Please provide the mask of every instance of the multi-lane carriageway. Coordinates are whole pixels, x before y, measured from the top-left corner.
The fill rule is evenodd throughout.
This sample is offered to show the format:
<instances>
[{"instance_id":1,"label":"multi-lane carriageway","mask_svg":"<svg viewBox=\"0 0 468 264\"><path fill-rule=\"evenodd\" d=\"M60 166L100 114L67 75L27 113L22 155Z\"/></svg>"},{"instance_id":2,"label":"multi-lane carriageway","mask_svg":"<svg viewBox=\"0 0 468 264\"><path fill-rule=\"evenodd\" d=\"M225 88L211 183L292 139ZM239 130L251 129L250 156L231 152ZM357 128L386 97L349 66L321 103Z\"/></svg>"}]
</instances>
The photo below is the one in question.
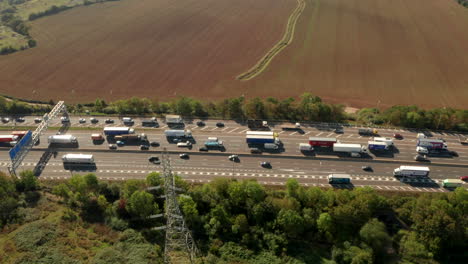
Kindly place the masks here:
<instances>
[{"instance_id":1,"label":"multi-lane carriageway","mask_svg":"<svg viewBox=\"0 0 468 264\"><path fill-rule=\"evenodd\" d=\"M298 143L307 142L308 136L336 137L343 142L366 144L369 139L358 135L357 128L344 128L344 134L336 134L331 130L311 126L303 128L303 133L277 130L286 150L277 154L248 155L248 150L245 140L246 127L231 121L225 122L225 127L219 128L215 126L216 121L207 121L205 127L198 127L194 124L187 124L185 128L192 130L196 143L192 150L181 149L168 142L162 132L167 128L162 122L160 128L144 129L136 125L136 133L146 133L150 141L157 141L161 143L161 147L153 148L148 152L138 150L138 146L125 146L115 151L108 150L107 143L96 145L90 140L90 134L96 132L88 128L68 130L68 134L72 134L78 137L79 149L59 150L58 156L49 160L41 175L41 179L54 179L68 177L74 172L94 171L101 179L118 180L129 178L141 178L151 171L160 171L159 167L149 163L147 158L164 147L175 152L172 156L173 169L189 181L204 182L216 177L254 178L265 184L283 184L288 178L296 178L303 184L309 186L329 186L325 177L331 173L348 173L352 175L353 186L372 186L377 189L386 190L415 191L446 191L439 186L442 179L468 175L468 146L464 146L459 143L457 134L433 133L435 137L443 137L447 142L449 149L457 152L460 157L430 157L431 163L416 163L412 160L415 154L416 133L410 131L389 129L379 130L379 135L389 137L396 133L402 134L405 139L395 142L398 150L391 155L377 157L373 155L368 159L345 159L332 155L318 155L307 158L298 151ZM93 153L96 160L96 169L74 167L73 172L63 166L59 156L68 152ZM392 170L401 165L422 165L431 167L430 179L397 179L392 176ZM20 169L34 169L47 147L46 137L55 134L55 130L50 130L42 138L42 142L31 151ZM197 150L209 136L216 136L225 142L226 152L212 151L208 153L201 153ZM73 117L71 124L74 127L80 126L93 127L99 130L104 126L103 122L105 118L100 118L99 124L78 124L78 117ZM7 151L0 153L0 164L5 170L8 163ZM227 157L231 153L242 154L239 163L230 162ZM181 160L175 151L192 153L190 160ZM264 169L259 166L260 161L271 161L273 169ZM375 172L365 172L361 170L361 165L371 165ZM23 126L33 125L33 118L27 118ZM60 121L51 126L61 126ZM12 130L19 130L8 124ZM121 126L117 121L113 126ZM7 130L0 134L8 134ZM138 120L134 124L141 124Z\"/></svg>"}]
</instances>

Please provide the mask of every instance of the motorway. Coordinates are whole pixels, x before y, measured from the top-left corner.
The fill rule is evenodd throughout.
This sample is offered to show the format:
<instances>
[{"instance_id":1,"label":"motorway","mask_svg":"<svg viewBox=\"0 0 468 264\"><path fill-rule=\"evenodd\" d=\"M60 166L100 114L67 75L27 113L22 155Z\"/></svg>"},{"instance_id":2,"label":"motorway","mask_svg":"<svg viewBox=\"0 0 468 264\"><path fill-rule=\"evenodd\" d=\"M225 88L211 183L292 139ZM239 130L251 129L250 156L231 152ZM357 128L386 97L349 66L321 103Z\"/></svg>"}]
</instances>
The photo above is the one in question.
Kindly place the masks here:
<instances>
[{"instance_id":1,"label":"motorway","mask_svg":"<svg viewBox=\"0 0 468 264\"><path fill-rule=\"evenodd\" d=\"M124 146L115 151L108 150L107 143L93 144L89 135L94 132L89 128L95 128L97 132L102 129L105 117L97 117L101 121L97 124L90 124L87 117L87 124L78 124L78 117L72 117L71 125L75 128L67 132L78 137L79 148L61 149L58 156L49 160L41 174L42 179L65 177L70 177L70 168L64 168L59 156L69 152L91 153L95 155L97 168L73 168L73 171L93 171L103 179L142 178L150 171L161 169L147 162L148 157L165 148L171 151L181 151L193 154L189 160L182 160L173 154L173 169L189 181L208 181L214 177L255 178L264 184L283 184L287 178L296 178L303 184L309 186L329 186L325 178L329 173L351 173L354 186L362 186L367 185L384 190L419 191L446 191L439 186L441 179L452 178L468 175L468 146L461 145L458 140L459 134L451 133L433 133L433 137L443 137L447 142L449 149L458 153L459 157L430 157L431 163L417 163L412 160L415 154L416 133L409 130L379 129L380 136L390 137L395 133L403 134L404 140L395 140L396 151L386 155L371 155L367 158L340 158L332 153L315 153L311 156L305 156L298 151L298 143L307 142L309 136L334 137L344 143L357 143L366 144L369 138L358 135L356 127L344 127L344 134L335 134L331 128L326 126L308 125L304 126L302 134L296 131L282 131L278 128L274 128L284 145L284 151L279 153L265 153L261 155L247 155L248 149L245 139L246 127L232 121L224 121L225 127L219 128L215 126L217 120L206 121L206 127L196 127L195 122L186 124L186 129L192 130L196 142L192 150L178 148L167 141L163 134L167 126L160 121L161 128L141 128L139 119L135 119L135 132L148 134L149 141L159 141L162 146L146 151L139 151L139 146ZM398 180L392 176L392 170L401 165L412 165L429 166L431 170L430 179ZM50 130L42 136L41 143L33 149L25 160L23 168L34 168L47 148L46 136L55 134L57 130ZM215 136L224 141L226 148L225 154L215 150L202 154L197 150L209 136ZM227 158L230 153L243 154L239 163L230 162ZM7 151L1 151L0 156L1 167L6 168L8 160ZM270 170L259 167L259 161L270 161L274 167ZM23 126L34 126L33 118L26 116L26 122L19 124ZM361 170L361 165L371 165L375 171L370 173ZM59 127L61 122L57 119L51 126ZM11 130L18 129L9 124L1 124L5 126L10 126ZM117 122L111 126L122 126ZM78 130L74 127L83 127L83 130ZM7 130L0 134L8 134Z\"/></svg>"}]
</instances>

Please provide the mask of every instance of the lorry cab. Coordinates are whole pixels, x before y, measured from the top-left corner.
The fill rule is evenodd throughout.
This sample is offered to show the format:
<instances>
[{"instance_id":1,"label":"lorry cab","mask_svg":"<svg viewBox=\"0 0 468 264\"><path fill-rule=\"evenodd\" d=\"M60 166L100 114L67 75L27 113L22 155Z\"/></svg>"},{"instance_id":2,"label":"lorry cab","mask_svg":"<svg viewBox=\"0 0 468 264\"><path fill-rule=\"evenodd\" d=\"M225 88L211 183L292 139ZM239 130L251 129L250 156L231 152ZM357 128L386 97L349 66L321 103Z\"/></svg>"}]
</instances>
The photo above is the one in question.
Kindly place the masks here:
<instances>
[{"instance_id":1,"label":"lorry cab","mask_svg":"<svg viewBox=\"0 0 468 264\"><path fill-rule=\"evenodd\" d=\"M418 133L417 135L417 139L427 138L427 136L423 133Z\"/></svg>"}]
</instances>

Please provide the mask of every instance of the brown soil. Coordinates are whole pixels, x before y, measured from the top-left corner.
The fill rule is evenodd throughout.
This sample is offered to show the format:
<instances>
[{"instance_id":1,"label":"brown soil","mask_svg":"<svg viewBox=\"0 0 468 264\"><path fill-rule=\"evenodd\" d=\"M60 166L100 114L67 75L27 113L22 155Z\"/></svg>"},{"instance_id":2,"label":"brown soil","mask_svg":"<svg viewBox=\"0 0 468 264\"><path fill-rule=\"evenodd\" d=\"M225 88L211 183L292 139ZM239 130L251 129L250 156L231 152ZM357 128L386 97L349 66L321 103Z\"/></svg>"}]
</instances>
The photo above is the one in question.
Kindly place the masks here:
<instances>
[{"instance_id":1,"label":"brown soil","mask_svg":"<svg viewBox=\"0 0 468 264\"><path fill-rule=\"evenodd\" d=\"M401 104L417 104L424 107L447 106L465 108L468 100L468 51L468 11L454 1L436 0L309 0L297 23L293 42L272 60L263 72L248 82L236 80L236 76L250 68L282 38L288 18L296 6L295 0L241 0L234 2L227 0L198 0L178 1L156 0L124 0L124 1L81 7L35 21L31 30L40 45L36 48L0 57L0 92L18 97L46 100L51 99L78 102L92 101L98 96L107 100L137 96L163 99L183 95L206 99L214 99L243 95L249 97L258 96L295 97L307 91L320 96L329 102L344 103L354 107Z\"/></svg>"}]
</instances>

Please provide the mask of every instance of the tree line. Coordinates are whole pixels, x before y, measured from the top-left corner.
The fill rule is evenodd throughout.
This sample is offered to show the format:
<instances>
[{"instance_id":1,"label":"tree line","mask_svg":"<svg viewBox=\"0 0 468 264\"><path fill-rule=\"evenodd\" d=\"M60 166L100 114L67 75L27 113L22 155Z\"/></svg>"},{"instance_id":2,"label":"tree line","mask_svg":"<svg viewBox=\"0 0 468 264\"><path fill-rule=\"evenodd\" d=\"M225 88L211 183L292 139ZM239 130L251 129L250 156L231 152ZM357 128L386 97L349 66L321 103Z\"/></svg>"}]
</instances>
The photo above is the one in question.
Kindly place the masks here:
<instances>
[{"instance_id":1,"label":"tree line","mask_svg":"<svg viewBox=\"0 0 468 264\"><path fill-rule=\"evenodd\" d=\"M468 0L457 0L458 3L463 6L467 8L468 8Z\"/></svg>"},{"instance_id":2,"label":"tree line","mask_svg":"<svg viewBox=\"0 0 468 264\"><path fill-rule=\"evenodd\" d=\"M323 102L321 98L305 92L298 100L294 98L278 99L272 97L247 99L243 97L230 98L217 101L203 101L186 97L181 97L165 102L143 98L131 97L133 98L106 103L103 99L96 99L95 103L73 105L70 109L81 113L86 109L99 113L124 115L129 114L141 115L148 114L164 115L170 113L175 113L190 118L216 118L242 120L253 119L299 121L329 122L346 123L354 122L367 125L382 125L412 128L420 128L448 130L468 131L468 110L448 108L436 108L427 110L414 106L395 106L382 110L375 108L364 108L354 114L345 113L345 106L340 104L330 104Z\"/></svg>"},{"instance_id":3,"label":"tree line","mask_svg":"<svg viewBox=\"0 0 468 264\"><path fill-rule=\"evenodd\" d=\"M468 256L465 250L468 245L468 237L466 233L468 209L468 191L461 187L452 192L416 195L388 194L384 197L369 187L346 190L321 189L317 187L305 188L294 179L289 179L284 188L270 189L252 180L247 181L219 178L207 184L191 186L177 177L176 185L185 192L178 197L179 205L202 254L203 263L274 264L332 263L339 264L394 263L395 259L402 263L466 263ZM162 219L148 219L150 215L161 213L164 209L163 189L146 191L147 187L162 185L164 180L158 173L150 173L145 180L129 180L123 183L111 183L99 181L93 173L84 175L74 175L68 180L55 186L52 193L62 198L62 203L70 209L63 212L62 219L72 222L79 218L88 222L105 224L119 231L138 230L148 241L163 246L164 234L150 228L164 224ZM1 225L21 222L21 217L16 213L21 206L22 194L38 190L37 183L31 172L25 171L21 180L12 180L0 173L0 193Z\"/></svg>"}]
</instances>

